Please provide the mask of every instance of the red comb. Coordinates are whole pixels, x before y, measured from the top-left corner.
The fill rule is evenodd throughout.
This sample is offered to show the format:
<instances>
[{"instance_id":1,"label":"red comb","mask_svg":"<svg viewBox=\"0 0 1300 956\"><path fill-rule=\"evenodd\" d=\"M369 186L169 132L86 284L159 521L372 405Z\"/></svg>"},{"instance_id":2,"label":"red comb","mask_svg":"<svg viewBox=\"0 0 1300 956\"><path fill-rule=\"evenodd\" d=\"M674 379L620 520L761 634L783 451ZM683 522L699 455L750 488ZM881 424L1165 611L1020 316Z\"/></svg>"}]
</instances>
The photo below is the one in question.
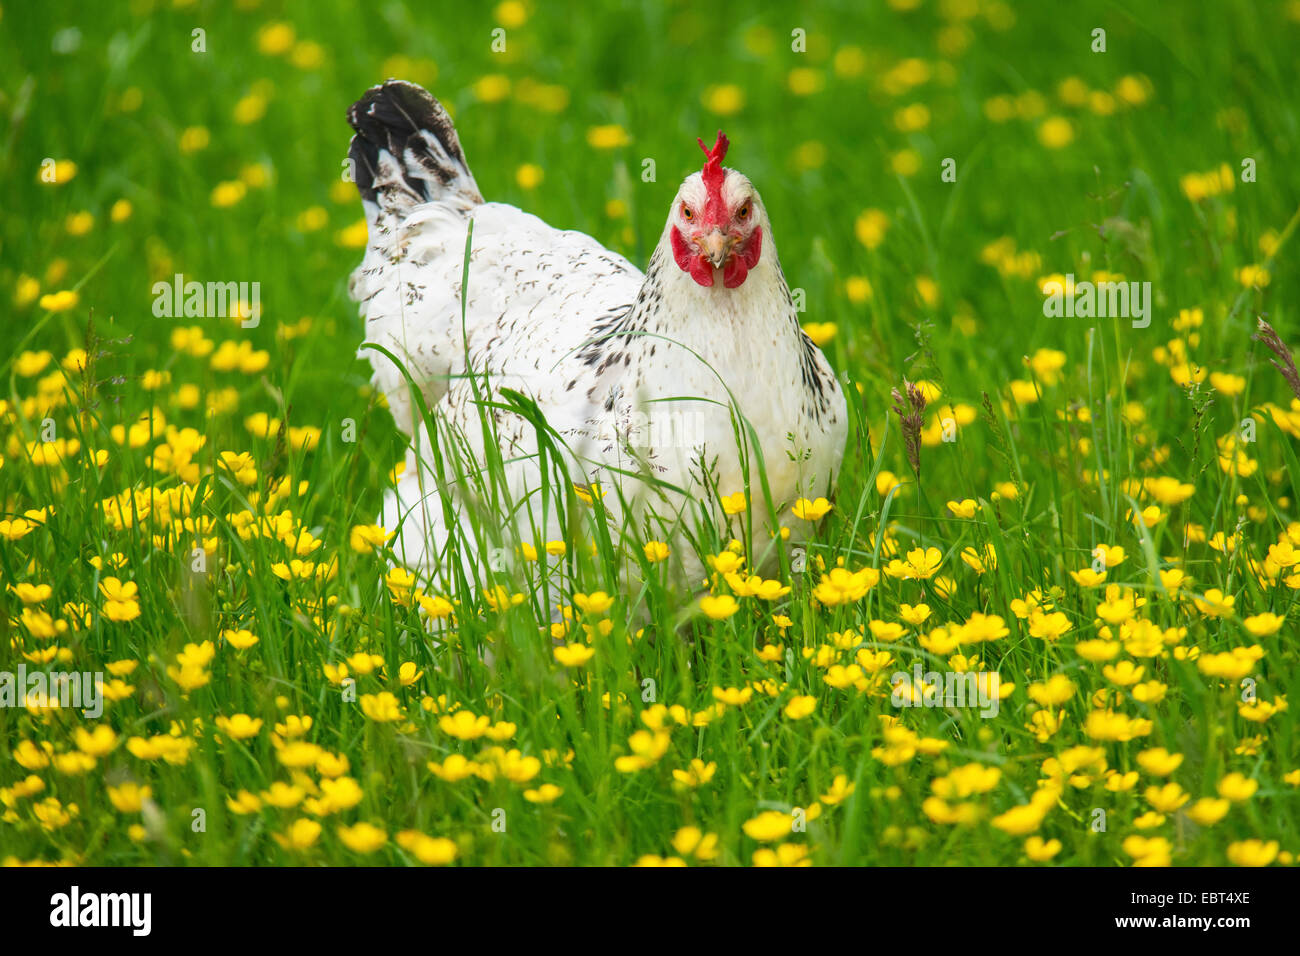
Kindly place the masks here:
<instances>
[{"instance_id":1,"label":"red comb","mask_svg":"<svg viewBox=\"0 0 1300 956\"><path fill-rule=\"evenodd\" d=\"M696 139L707 158L702 174L707 188L720 188L722 182L721 165L729 146L729 141L723 132L719 130L715 144L712 150L707 147L701 137Z\"/></svg>"},{"instance_id":2,"label":"red comb","mask_svg":"<svg viewBox=\"0 0 1300 956\"><path fill-rule=\"evenodd\" d=\"M702 177L707 193L705 216L707 222L718 223L725 221L725 208L722 197L722 188L724 177L721 164L729 147L729 141L723 132L719 130L715 144L712 150L707 147L702 139L696 139L707 158L702 170Z\"/></svg>"}]
</instances>

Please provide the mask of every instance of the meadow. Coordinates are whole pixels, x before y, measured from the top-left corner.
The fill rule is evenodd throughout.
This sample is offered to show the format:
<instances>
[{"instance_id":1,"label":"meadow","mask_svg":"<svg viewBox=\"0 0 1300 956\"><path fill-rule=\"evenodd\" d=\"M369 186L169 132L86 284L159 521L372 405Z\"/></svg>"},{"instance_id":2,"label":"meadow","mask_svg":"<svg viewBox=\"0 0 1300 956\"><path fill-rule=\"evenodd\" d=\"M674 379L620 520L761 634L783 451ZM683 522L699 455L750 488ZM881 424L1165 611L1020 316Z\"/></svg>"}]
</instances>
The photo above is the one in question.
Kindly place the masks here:
<instances>
[{"instance_id":1,"label":"meadow","mask_svg":"<svg viewBox=\"0 0 1300 956\"><path fill-rule=\"evenodd\" d=\"M6 865L1292 865L1300 851L1300 744L1287 702L1300 691L1294 600L1300 585L1300 380L1293 359L1300 183L1300 1L1052 4L1003 0L882 0L777 6L540 2L470 4L145 0L88 4L2 2L0 20L0 856ZM759 488L719 488L732 522L696 530L706 582L673 583L673 547L606 520L601 496L557 469L551 502L569 517L565 540L506 540L485 504L475 579L405 571L375 519L406 447L357 353L365 334L346 285L367 241L356 187L346 179L347 105L390 75L424 84L450 108L483 194L596 238L644 267L681 178L700 167L695 137L726 129L734 165L762 191L790 284L804 292L805 327L844 381L854 423L837 492L805 503L788 540L752 541L746 516L773 507ZM1146 318L1047 315L1045 292L1118 281L1150 284ZM221 317L158 307L176 278L251 284ZM102 714L67 697L53 673L76 673L102 692ZM983 705L926 705L935 685L967 687Z\"/></svg>"}]
</instances>

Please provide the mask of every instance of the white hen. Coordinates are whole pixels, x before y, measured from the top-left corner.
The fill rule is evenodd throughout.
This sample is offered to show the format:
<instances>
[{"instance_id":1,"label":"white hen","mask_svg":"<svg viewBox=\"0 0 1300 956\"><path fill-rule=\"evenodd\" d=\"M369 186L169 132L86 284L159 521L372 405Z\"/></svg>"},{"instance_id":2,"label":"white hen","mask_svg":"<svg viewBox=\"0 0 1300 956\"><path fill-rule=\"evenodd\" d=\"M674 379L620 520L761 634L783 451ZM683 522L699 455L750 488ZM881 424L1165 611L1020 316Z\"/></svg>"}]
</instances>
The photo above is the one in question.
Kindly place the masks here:
<instances>
[{"instance_id":1,"label":"white hen","mask_svg":"<svg viewBox=\"0 0 1300 956\"><path fill-rule=\"evenodd\" d=\"M369 226L369 248L349 287L365 318L366 338L400 359L442 430L461 434L468 456L483 461L488 451L480 417L482 399L499 401L502 387L530 396L567 445L566 461L575 481L621 488L641 528L650 512L662 519L649 536L681 534L680 517L698 510L701 500L721 519L718 498L747 486L733 423L733 409L752 425L775 507L786 510L799 497L828 493L841 464L847 429L845 398L823 355L800 328L762 201L745 175L720 166L729 143L721 132L702 169L684 179L645 274L586 234L558 229L511 205L483 201L447 112L425 89L392 79L368 91L348 112L355 134L349 151ZM415 439L402 477L386 498L381 524L402 531L393 548L406 565L432 574L447 562L446 512L431 473L431 445L402 373L382 352L362 347L399 426ZM495 406L490 409L512 499L524 503L540 484L535 430L523 417ZM526 507L513 518L524 541L559 536L553 511L547 525ZM755 541L768 537L756 454L749 453ZM465 247L470 220L474 223L467 300L462 303ZM622 513L616 494L604 500L615 517ZM700 565L686 556L684 570L695 579ZM469 521L461 501L449 510ZM628 478L628 470L657 481Z\"/></svg>"}]
</instances>

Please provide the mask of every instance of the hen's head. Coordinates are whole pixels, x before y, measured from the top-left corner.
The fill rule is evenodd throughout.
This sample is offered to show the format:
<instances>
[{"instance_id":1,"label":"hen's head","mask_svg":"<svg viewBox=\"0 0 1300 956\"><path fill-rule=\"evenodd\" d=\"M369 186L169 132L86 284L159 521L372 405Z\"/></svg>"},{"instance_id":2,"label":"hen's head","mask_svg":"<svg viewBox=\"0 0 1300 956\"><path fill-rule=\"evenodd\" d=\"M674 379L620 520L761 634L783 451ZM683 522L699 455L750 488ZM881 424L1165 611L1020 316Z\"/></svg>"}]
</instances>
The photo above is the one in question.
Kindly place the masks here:
<instances>
[{"instance_id":1,"label":"hen's head","mask_svg":"<svg viewBox=\"0 0 1300 956\"><path fill-rule=\"evenodd\" d=\"M712 287L720 270L725 288L738 288L759 261L767 218L757 191L743 174L721 166L730 143L720 130L712 151L699 140L707 158L702 170L689 176L678 191L669 218L669 228L672 251L676 264L702 286Z\"/></svg>"}]
</instances>

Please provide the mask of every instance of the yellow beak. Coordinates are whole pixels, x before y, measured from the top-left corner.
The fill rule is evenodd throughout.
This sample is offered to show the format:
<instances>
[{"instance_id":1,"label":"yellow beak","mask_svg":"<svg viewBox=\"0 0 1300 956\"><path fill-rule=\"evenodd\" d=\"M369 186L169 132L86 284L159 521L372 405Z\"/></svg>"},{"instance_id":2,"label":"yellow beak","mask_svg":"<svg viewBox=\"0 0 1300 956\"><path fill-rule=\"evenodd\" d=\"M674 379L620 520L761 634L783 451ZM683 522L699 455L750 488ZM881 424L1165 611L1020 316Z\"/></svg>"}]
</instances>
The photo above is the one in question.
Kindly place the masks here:
<instances>
[{"instance_id":1,"label":"yellow beak","mask_svg":"<svg viewBox=\"0 0 1300 956\"><path fill-rule=\"evenodd\" d=\"M716 228L707 234L696 239L701 255L710 262L716 268L721 268L728 257L735 244L735 240L726 236Z\"/></svg>"}]
</instances>

